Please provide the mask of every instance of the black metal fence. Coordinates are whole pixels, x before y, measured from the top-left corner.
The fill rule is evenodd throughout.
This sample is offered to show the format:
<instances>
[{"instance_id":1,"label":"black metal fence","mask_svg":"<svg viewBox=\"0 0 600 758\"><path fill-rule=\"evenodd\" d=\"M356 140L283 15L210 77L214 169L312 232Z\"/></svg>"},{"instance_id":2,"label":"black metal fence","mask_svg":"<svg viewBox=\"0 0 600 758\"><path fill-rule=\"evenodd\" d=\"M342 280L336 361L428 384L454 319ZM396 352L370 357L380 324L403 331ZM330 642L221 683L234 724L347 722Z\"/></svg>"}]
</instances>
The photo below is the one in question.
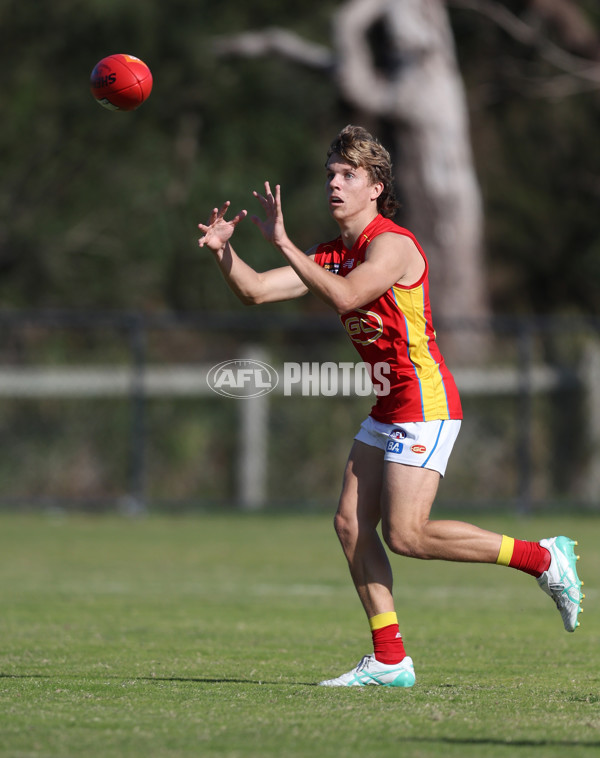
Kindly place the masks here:
<instances>
[{"instance_id":1,"label":"black metal fence","mask_svg":"<svg viewBox=\"0 0 600 758\"><path fill-rule=\"evenodd\" d=\"M262 310L182 315L150 315L134 313L0 312L0 434L3 442L0 463L0 505L28 509L36 507L139 510L220 507L334 507L352 437L373 401L355 392L285 392L281 385L252 399L214 393L207 380L212 367L231 360L263 362L281 377L292 362L308 366L349 365L357 358L336 317L325 315L296 315L268 307ZM465 420L437 501L441 507L511 508L523 511L554 507L597 509L600 498L600 323L596 319L551 317L440 322L438 333L441 346L472 338L481 346L477 360L449 359L463 398Z\"/></svg>"}]
</instances>

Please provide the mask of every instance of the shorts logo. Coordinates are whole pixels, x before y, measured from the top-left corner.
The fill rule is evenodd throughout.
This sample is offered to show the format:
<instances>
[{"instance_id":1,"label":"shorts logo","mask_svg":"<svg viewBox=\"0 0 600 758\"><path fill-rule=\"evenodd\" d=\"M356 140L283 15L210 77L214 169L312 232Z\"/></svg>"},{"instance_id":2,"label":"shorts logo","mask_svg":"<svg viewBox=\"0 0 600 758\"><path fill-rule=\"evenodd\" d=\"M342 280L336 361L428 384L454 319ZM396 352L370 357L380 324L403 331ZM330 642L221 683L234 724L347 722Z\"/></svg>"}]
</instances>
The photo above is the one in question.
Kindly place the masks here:
<instances>
[{"instance_id":1,"label":"shorts logo","mask_svg":"<svg viewBox=\"0 0 600 758\"><path fill-rule=\"evenodd\" d=\"M419 444L415 444L411 446L411 451L416 454L424 454L426 451L426 446Z\"/></svg>"},{"instance_id":2,"label":"shorts logo","mask_svg":"<svg viewBox=\"0 0 600 758\"><path fill-rule=\"evenodd\" d=\"M400 454L403 449L403 445L399 440L406 438L406 433L402 430L395 430L389 434L389 438L386 447L386 452L392 452L390 453Z\"/></svg>"},{"instance_id":3,"label":"shorts logo","mask_svg":"<svg viewBox=\"0 0 600 758\"><path fill-rule=\"evenodd\" d=\"M386 445L386 452L394 453L399 454L403 451L403 445L400 441L389 439Z\"/></svg>"}]
</instances>

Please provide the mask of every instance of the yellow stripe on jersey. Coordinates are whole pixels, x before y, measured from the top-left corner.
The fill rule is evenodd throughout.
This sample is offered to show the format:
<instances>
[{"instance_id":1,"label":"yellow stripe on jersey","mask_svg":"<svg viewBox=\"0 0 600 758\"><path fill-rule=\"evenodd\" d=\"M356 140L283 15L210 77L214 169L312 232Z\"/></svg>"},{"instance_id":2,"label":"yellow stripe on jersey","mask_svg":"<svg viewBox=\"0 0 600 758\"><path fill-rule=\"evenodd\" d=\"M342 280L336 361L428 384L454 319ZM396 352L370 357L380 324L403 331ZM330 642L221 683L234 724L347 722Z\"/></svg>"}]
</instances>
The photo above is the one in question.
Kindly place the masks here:
<instances>
[{"instance_id":1,"label":"yellow stripe on jersey","mask_svg":"<svg viewBox=\"0 0 600 758\"><path fill-rule=\"evenodd\" d=\"M408 355L419 381L421 394L424 421L449 419L447 399L443 379L438 365L429 352L429 338L426 333L426 320L424 312L424 293L422 285L408 290L396 286L392 287L396 303L404 316L408 343Z\"/></svg>"}]
</instances>

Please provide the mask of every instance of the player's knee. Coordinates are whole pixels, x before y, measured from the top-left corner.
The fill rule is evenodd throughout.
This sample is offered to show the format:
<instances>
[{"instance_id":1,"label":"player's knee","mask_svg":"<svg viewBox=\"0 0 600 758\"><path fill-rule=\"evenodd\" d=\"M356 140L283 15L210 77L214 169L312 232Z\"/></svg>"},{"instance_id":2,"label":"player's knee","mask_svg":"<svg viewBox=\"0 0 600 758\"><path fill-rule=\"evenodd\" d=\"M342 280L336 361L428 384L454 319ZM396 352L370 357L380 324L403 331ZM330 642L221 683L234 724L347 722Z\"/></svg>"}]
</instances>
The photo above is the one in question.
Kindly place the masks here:
<instances>
[{"instance_id":1,"label":"player's knee","mask_svg":"<svg viewBox=\"0 0 600 758\"><path fill-rule=\"evenodd\" d=\"M427 556L423 548L420 531L410 527L399 528L384 524L382 527L382 535L386 544L393 553L407 557L425 559Z\"/></svg>"}]
</instances>

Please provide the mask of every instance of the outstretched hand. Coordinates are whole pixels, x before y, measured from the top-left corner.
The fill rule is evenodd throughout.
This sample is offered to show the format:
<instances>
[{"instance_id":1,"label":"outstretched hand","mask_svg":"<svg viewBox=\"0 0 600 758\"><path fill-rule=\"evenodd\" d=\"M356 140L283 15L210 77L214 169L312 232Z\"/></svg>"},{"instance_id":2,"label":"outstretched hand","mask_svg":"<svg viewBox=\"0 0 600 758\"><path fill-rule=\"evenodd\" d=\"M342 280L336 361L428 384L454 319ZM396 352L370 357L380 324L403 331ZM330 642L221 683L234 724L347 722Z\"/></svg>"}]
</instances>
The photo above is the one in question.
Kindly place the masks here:
<instances>
[{"instance_id":1,"label":"outstretched hand","mask_svg":"<svg viewBox=\"0 0 600 758\"><path fill-rule=\"evenodd\" d=\"M266 180L265 185L265 194L264 196L254 190L253 194L258 200L265 212L266 216L265 221L255 215L251 217L251 221L259 228L265 239L276 246L281 244L286 238L281 201L281 194L280 185L276 185L274 195L270 187L270 183Z\"/></svg>"},{"instance_id":2,"label":"outstretched hand","mask_svg":"<svg viewBox=\"0 0 600 758\"><path fill-rule=\"evenodd\" d=\"M230 201L226 201L220 209L216 208L213 209L207 224L198 224L198 228L204 233L198 242L200 247L206 246L210 249L216 252L222 249L232 236L235 229L239 222L247 216L247 210L241 210L232 220L226 221L224 217L230 205Z\"/></svg>"}]
</instances>

